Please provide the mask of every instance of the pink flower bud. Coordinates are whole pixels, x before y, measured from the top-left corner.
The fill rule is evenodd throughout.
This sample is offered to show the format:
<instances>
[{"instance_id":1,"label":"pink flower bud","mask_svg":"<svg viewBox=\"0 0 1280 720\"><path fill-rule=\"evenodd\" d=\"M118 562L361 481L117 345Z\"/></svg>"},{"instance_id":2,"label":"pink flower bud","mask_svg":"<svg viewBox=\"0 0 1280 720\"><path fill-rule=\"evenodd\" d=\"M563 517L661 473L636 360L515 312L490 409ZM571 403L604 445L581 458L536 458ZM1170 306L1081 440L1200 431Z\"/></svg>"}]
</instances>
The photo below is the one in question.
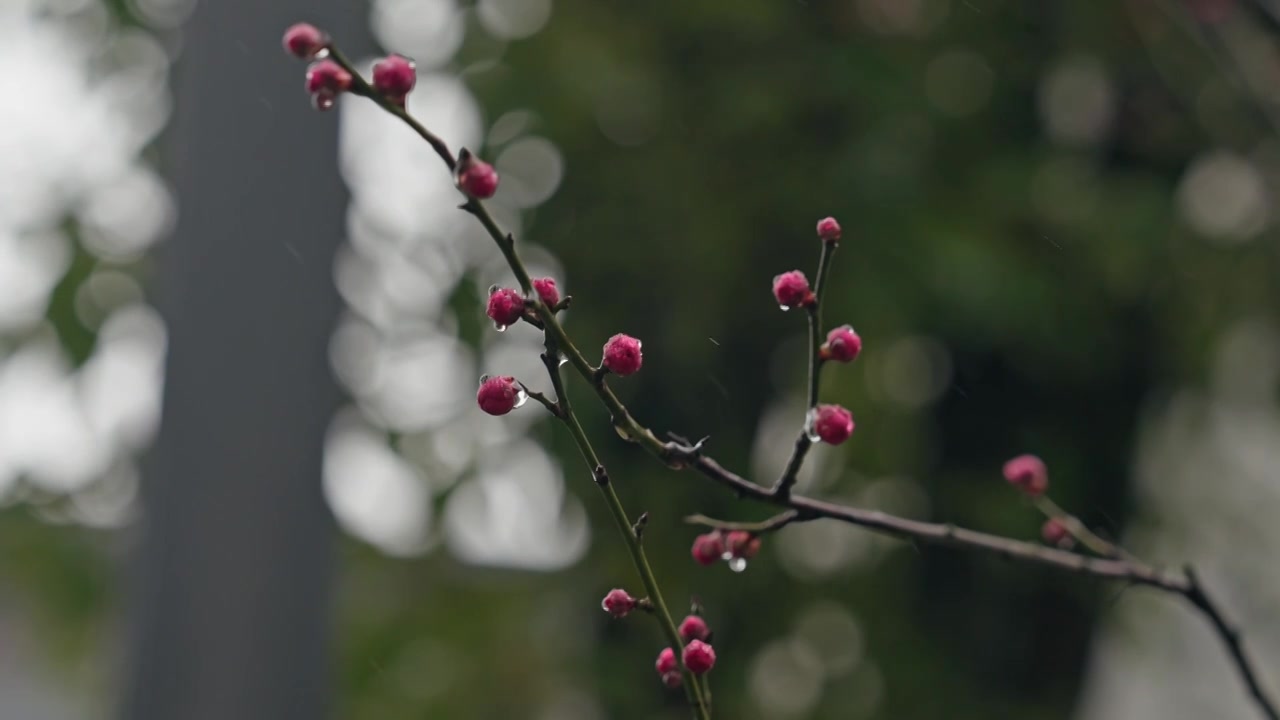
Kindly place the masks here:
<instances>
[{"instance_id":1,"label":"pink flower bud","mask_svg":"<svg viewBox=\"0 0 1280 720\"><path fill-rule=\"evenodd\" d=\"M642 362L641 341L633 337L623 334L616 334L607 341L603 349L603 366L618 376L626 376L634 373L641 368Z\"/></svg>"},{"instance_id":2,"label":"pink flower bud","mask_svg":"<svg viewBox=\"0 0 1280 720\"><path fill-rule=\"evenodd\" d=\"M1071 546L1074 540L1065 524L1057 518L1048 518L1042 527L1041 534L1044 541L1048 545L1065 549Z\"/></svg>"},{"instance_id":3,"label":"pink flower bud","mask_svg":"<svg viewBox=\"0 0 1280 720\"><path fill-rule=\"evenodd\" d=\"M378 92L398 101L402 104L405 97L414 87L416 83L416 67L414 61L401 55L394 54L380 60L373 66L372 75L374 89Z\"/></svg>"},{"instance_id":4,"label":"pink flower bud","mask_svg":"<svg viewBox=\"0 0 1280 720\"><path fill-rule=\"evenodd\" d=\"M499 181L498 174L491 165L464 151L458 162L456 169L456 182L458 187L470 197L480 199L489 199L495 194Z\"/></svg>"},{"instance_id":5,"label":"pink flower bud","mask_svg":"<svg viewBox=\"0 0 1280 720\"><path fill-rule=\"evenodd\" d=\"M1040 458L1029 454L1025 454L1016 457L1006 462L1003 468L1003 475L1007 481L1027 494L1034 497L1042 495L1046 492L1049 484L1046 466Z\"/></svg>"},{"instance_id":6,"label":"pink flower bud","mask_svg":"<svg viewBox=\"0 0 1280 720\"><path fill-rule=\"evenodd\" d=\"M821 441L833 445L839 445L848 439L854 431L855 424L850 412L839 405L830 404L828 405L818 405L815 411L813 423L813 431Z\"/></svg>"},{"instance_id":7,"label":"pink flower bud","mask_svg":"<svg viewBox=\"0 0 1280 720\"><path fill-rule=\"evenodd\" d=\"M670 671L661 675L661 680L664 686L671 689L679 688L682 684L683 680L682 675L679 671Z\"/></svg>"},{"instance_id":8,"label":"pink flower bud","mask_svg":"<svg viewBox=\"0 0 1280 720\"><path fill-rule=\"evenodd\" d=\"M291 26L285 31L282 42L284 49L291 54L301 59L310 60L329 43L329 38L325 33L309 23L298 23Z\"/></svg>"},{"instance_id":9,"label":"pink flower bud","mask_svg":"<svg viewBox=\"0 0 1280 720\"><path fill-rule=\"evenodd\" d=\"M504 328L514 324L520 320L524 312L524 300L522 295L514 289L495 287L491 291L486 310L486 314L493 320L496 325Z\"/></svg>"},{"instance_id":10,"label":"pink flower bud","mask_svg":"<svg viewBox=\"0 0 1280 720\"><path fill-rule=\"evenodd\" d=\"M683 648L683 661L686 668L692 673L698 675L705 673L713 668L716 658L713 647L701 640L694 639Z\"/></svg>"},{"instance_id":11,"label":"pink flower bud","mask_svg":"<svg viewBox=\"0 0 1280 720\"><path fill-rule=\"evenodd\" d=\"M612 589L604 598L602 602L602 608L611 615L616 618L620 618L624 617L632 611L637 606L637 601L623 589Z\"/></svg>"},{"instance_id":12,"label":"pink flower bud","mask_svg":"<svg viewBox=\"0 0 1280 720\"><path fill-rule=\"evenodd\" d=\"M671 647L662 649L655 663L655 669L659 675L664 675L675 671L678 675L678 667L675 653Z\"/></svg>"},{"instance_id":13,"label":"pink flower bud","mask_svg":"<svg viewBox=\"0 0 1280 720\"><path fill-rule=\"evenodd\" d=\"M682 641L687 643L694 639L705 641L710 635L710 630L706 623L700 616L694 615L688 615L681 623L679 627L679 635Z\"/></svg>"},{"instance_id":14,"label":"pink flower bud","mask_svg":"<svg viewBox=\"0 0 1280 720\"><path fill-rule=\"evenodd\" d=\"M780 306L784 309L797 308L807 306L815 302L815 297L804 274L798 270L793 270L776 276L773 281L773 293Z\"/></svg>"},{"instance_id":15,"label":"pink flower bud","mask_svg":"<svg viewBox=\"0 0 1280 720\"><path fill-rule=\"evenodd\" d=\"M691 553L696 562L705 566L709 566L722 559L725 549L722 533L717 531L696 536L691 549Z\"/></svg>"},{"instance_id":16,"label":"pink flower bud","mask_svg":"<svg viewBox=\"0 0 1280 720\"><path fill-rule=\"evenodd\" d=\"M554 279L547 277L533 279L532 284L539 297L544 304L553 309L560 301L560 297L556 282Z\"/></svg>"},{"instance_id":17,"label":"pink flower bud","mask_svg":"<svg viewBox=\"0 0 1280 720\"><path fill-rule=\"evenodd\" d=\"M820 239L825 242L834 244L841 239L841 227L834 217L827 217L818 221L817 226L817 233Z\"/></svg>"},{"instance_id":18,"label":"pink flower bud","mask_svg":"<svg viewBox=\"0 0 1280 720\"><path fill-rule=\"evenodd\" d=\"M477 401L480 408L488 414L498 416L507 414L522 403L523 390L513 376L496 376L483 379L477 394Z\"/></svg>"},{"instance_id":19,"label":"pink flower bud","mask_svg":"<svg viewBox=\"0 0 1280 720\"><path fill-rule=\"evenodd\" d=\"M324 91L335 93L345 92L349 88L353 77L341 66L333 60L326 59L312 63L308 68L306 74L306 91L313 94Z\"/></svg>"},{"instance_id":20,"label":"pink flower bud","mask_svg":"<svg viewBox=\"0 0 1280 720\"><path fill-rule=\"evenodd\" d=\"M761 540L747 531L737 530L728 533L725 542L726 550L734 557L749 560L757 554L761 546Z\"/></svg>"},{"instance_id":21,"label":"pink flower bud","mask_svg":"<svg viewBox=\"0 0 1280 720\"><path fill-rule=\"evenodd\" d=\"M833 329L828 333L826 342L820 347L820 357L825 360L832 360L845 363L853 361L859 355L862 348L862 342L860 337L850 325L844 325Z\"/></svg>"}]
</instances>

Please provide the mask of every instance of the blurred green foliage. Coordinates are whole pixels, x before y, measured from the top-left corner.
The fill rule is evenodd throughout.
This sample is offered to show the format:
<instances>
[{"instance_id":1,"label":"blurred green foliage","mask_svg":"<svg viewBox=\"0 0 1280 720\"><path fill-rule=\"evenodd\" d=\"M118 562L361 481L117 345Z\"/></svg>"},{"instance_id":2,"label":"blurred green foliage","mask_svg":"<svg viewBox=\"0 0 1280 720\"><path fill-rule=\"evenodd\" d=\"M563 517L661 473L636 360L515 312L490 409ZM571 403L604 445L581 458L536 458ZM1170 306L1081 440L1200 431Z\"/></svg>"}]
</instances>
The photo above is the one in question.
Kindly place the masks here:
<instances>
[{"instance_id":1,"label":"blurred green foliage","mask_svg":"<svg viewBox=\"0 0 1280 720\"><path fill-rule=\"evenodd\" d=\"M1180 219L1178 188L1190 163L1210 149L1270 153L1268 171L1277 169L1273 128L1185 6L1177 2L1028 3L1011 0L682 3L662 5L562 0L542 33L503 48L500 63L466 75L491 117L522 107L564 154L568 171L558 195L529 216L524 239L552 248L567 269L562 286L576 297L568 328L589 355L615 331L645 339L645 371L614 385L642 421L657 430L712 436L710 449L724 464L747 473L761 415L803 385L803 316L777 312L767 286L778 271L816 266L815 219L831 213L846 227L827 298L827 323L851 322L867 341L865 357L824 376L823 397L852 407L860 428L830 464L839 471L820 493L854 499L880 477L911 477L927 494L925 516L1015 536L1035 537L1038 517L998 482L1000 462L1029 450L1050 462L1058 501L1113 536L1137 513L1126 487L1140 413L1176 386L1201 382L1208 349L1228 322L1278 308L1274 233L1233 245L1210 243ZM761 649L786 637L819 600L848 609L866 643L859 664L821 684L819 699L799 716L815 718L1066 718L1071 712L1095 623L1118 589L944 549L878 544L873 560L810 576L788 567L772 540L743 575L691 563L685 513L753 520L767 515L691 475L671 472L616 438L577 382L580 409L630 511L651 513L645 544L673 607L699 599L715 632L719 661L711 682L719 718L771 718L748 687ZM588 557L569 570L545 575L463 567L441 550L413 561L389 559L353 542L344 545L337 617L337 717L357 719L593 717L545 710L585 695L609 718L684 718L680 697L662 691L651 668L662 637L643 617L617 623L596 608L605 591L639 584L568 437L548 427L542 431L592 515L595 538ZM53 645L75 651L82 627L112 607L116 584L93 531L28 523L25 508L0 515L2 573L31 596ZM1058 143L1045 131L1044 83L1073 56L1096 63L1115 101L1107 128L1088 142ZM902 403L880 386L910 356L889 352L906 338L927 338L945 348L946 387L923 403ZM492 41L467 44L456 66L492 59ZM622 114L623 145L600 128L607 109ZM866 545L858 530L839 530L835 541ZM921 16L891 31L908 6ZM791 432L766 441L790 446Z\"/></svg>"}]
</instances>

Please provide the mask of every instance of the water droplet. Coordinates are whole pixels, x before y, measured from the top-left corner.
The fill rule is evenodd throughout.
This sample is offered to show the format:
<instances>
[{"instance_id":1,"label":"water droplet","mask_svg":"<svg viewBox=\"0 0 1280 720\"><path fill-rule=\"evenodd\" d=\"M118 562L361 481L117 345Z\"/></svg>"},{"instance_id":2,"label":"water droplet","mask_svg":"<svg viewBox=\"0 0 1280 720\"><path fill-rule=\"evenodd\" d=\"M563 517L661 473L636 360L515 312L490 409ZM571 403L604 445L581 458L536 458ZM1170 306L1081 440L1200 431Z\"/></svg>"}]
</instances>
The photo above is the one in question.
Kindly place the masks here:
<instances>
[{"instance_id":1,"label":"water droplet","mask_svg":"<svg viewBox=\"0 0 1280 720\"><path fill-rule=\"evenodd\" d=\"M488 289L487 294L492 295L501 289L501 286L497 284L492 284Z\"/></svg>"},{"instance_id":2,"label":"water droplet","mask_svg":"<svg viewBox=\"0 0 1280 720\"><path fill-rule=\"evenodd\" d=\"M514 408L519 408L526 404L530 397L523 387L519 387L516 398Z\"/></svg>"},{"instance_id":3,"label":"water droplet","mask_svg":"<svg viewBox=\"0 0 1280 720\"><path fill-rule=\"evenodd\" d=\"M313 59L318 60L325 59L329 57L331 53L329 47L324 47L313 54Z\"/></svg>"},{"instance_id":4,"label":"water droplet","mask_svg":"<svg viewBox=\"0 0 1280 720\"><path fill-rule=\"evenodd\" d=\"M558 367L562 367L568 363L568 357L562 354L559 357L557 365Z\"/></svg>"},{"instance_id":5,"label":"water droplet","mask_svg":"<svg viewBox=\"0 0 1280 720\"><path fill-rule=\"evenodd\" d=\"M480 380L479 381L481 385L489 381L490 377L488 374L484 374L480 376Z\"/></svg>"},{"instance_id":6,"label":"water droplet","mask_svg":"<svg viewBox=\"0 0 1280 720\"><path fill-rule=\"evenodd\" d=\"M787 305L781 305L780 303L779 307L781 311L786 312L790 310L791 308Z\"/></svg>"},{"instance_id":7,"label":"water droplet","mask_svg":"<svg viewBox=\"0 0 1280 720\"><path fill-rule=\"evenodd\" d=\"M733 560L735 556L731 551L726 550L721 554L721 559L727 562Z\"/></svg>"},{"instance_id":8,"label":"water droplet","mask_svg":"<svg viewBox=\"0 0 1280 720\"><path fill-rule=\"evenodd\" d=\"M312 103L314 108L321 111L325 111L331 109L335 103L335 97L333 93L325 91L319 91L312 95Z\"/></svg>"},{"instance_id":9,"label":"water droplet","mask_svg":"<svg viewBox=\"0 0 1280 720\"><path fill-rule=\"evenodd\" d=\"M747 568L747 561L745 558L737 557L730 560L728 563L730 570L736 573L741 573Z\"/></svg>"},{"instance_id":10,"label":"water droplet","mask_svg":"<svg viewBox=\"0 0 1280 720\"><path fill-rule=\"evenodd\" d=\"M817 413L816 408L809 410L805 417L804 432L808 440L813 443L820 442L820 437L816 430L816 417Z\"/></svg>"},{"instance_id":11,"label":"water droplet","mask_svg":"<svg viewBox=\"0 0 1280 720\"><path fill-rule=\"evenodd\" d=\"M508 326L504 324L495 321L493 325L494 329L498 332L505 332Z\"/></svg>"}]
</instances>

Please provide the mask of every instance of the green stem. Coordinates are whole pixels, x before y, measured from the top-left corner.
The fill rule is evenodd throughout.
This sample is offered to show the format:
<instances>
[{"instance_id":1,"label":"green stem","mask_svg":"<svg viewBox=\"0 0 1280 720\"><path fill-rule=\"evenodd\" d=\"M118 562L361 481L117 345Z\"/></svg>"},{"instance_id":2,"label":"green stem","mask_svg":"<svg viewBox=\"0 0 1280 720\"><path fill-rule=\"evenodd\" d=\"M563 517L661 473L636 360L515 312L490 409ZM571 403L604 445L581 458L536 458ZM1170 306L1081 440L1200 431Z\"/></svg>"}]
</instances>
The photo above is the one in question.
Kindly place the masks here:
<instances>
[{"instance_id":1,"label":"green stem","mask_svg":"<svg viewBox=\"0 0 1280 720\"><path fill-rule=\"evenodd\" d=\"M783 472L771 490L779 498L787 497L798 478L799 471L813 442L809 438L808 426L811 413L818 403L821 368L824 363L820 350L822 342L822 322L821 315L822 297L836 244L823 241L814 290L814 302L807 307L809 339L809 360L807 390L807 405L802 427L793 447L793 451Z\"/></svg>"},{"instance_id":2,"label":"green stem","mask_svg":"<svg viewBox=\"0 0 1280 720\"><path fill-rule=\"evenodd\" d=\"M1042 495L1033 499L1036 506L1046 517L1055 519L1060 522L1075 539L1097 555L1108 558L1122 559L1127 558L1127 554L1118 546L1102 538L1094 533L1077 518L1060 507L1050 498L1046 495Z\"/></svg>"},{"instance_id":3,"label":"green stem","mask_svg":"<svg viewBox=\"0 0 1280 720\"><path fill-rule=\"evenodd\" d=\"M560 370L557 342L546 334L543 361L548 371L557 397L558 417L567 426L608 506L614 523L623 537L634 565L640 577L659 623L671 647L677 650L686 694L698 720L710 720L710 714L700 680L684 666L678 649L683 647L677 628L666 604L655 576L644 551L643 545L607 473L572 408Z\"/></svg>"}]
</instances>

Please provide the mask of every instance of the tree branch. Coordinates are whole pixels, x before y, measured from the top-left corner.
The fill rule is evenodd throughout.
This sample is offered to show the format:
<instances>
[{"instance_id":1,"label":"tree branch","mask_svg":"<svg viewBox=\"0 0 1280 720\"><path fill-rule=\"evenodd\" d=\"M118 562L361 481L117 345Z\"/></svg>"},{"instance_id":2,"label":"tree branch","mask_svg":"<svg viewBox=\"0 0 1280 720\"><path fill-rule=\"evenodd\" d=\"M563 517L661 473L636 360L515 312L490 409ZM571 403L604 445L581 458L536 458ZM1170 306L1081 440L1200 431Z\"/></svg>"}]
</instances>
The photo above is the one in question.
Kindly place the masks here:
<instances>
[{"instance_id":1,"label":"tree branch","mask_svg":"<svg viewBox=\"0 0 1280 720\"><path fill-rule=\"evenodd\" d=\"M793 451L783 472L771 491L781 498L785 498L796 482L799 471L813 442L809 436L810 415L818 403L821 371L824 361L819 350L822 342L821 305L827 276L836 246L836 242L823 242L814 290L814 302L807 306L809 345L808 388L806 412L800 432L794 444Z\"/></svg>"},{"instance_id":2,"label":"tree branch","mask_svg":"<svg viewBox=\"0 0 1280 720\"><path fill-rule=\"evenodd\" d=\"M666 609L644 552L606 473L568 403L560 376L556 352L564 352L571 365L588 383L611 414L615 426L624 438L640 445L673 469L691 468L741 496L788 510L757 527L776 529L795 521L823 518L837 520L899 538L972 550L1097 578L1126 581L1183 596L1205 616L1220 637L1250 693L1268 720L1280 720L1275 703L1261 686L1252 663L1244 650L1240 633L1230 625L1189 567L1184 574L1168 573L1127 557L1093 557L944 524L919 521L880 512L793 495L789 491L808 451L808 439L803 433L785 472L773 489L758 485L726 469L702 453L700 444L661 441L652 431L637 422L566 333L552 309L539 301L534 305L544 325L548 363L565 421L604 495L650 596L672 647L680 647L679 636ZM452 171L457 161L446 145L400 107L379 96L336 49L330 48L331 56L354 76L352 93L369 98L406 123L428 142ZM476 217L499 247L527 296L532 294L531 278L516 250L513 237L503 233L481 202L470 198L461 207ZM814 341L821 328L816 304L810 315L811 356L808 401L811 409L816 403L816 392L821 361ZM700 720L710 717L698 679L682 668L689 697ZM825 242L814 295L822 291L832 252ZM703 524L732 525L707 518L698 518Z\"/></svg>"},{"instance_id":3,"label":"tree branch","mask_svg":"<svg viewBox=\"0 0 1280 720\"><path fill-rule=\"evenodd\" d=\"M544 337L546 352L542 354L542 359L551 380L557 398L554 415L567 426L609 508L613 521L623 537L634 565L646 590L652 611L672 648L682 648L683 644L643 548L641 535L648 514L642 514L633 525L604 467L584 431L571 405L560 369L558 347L549 334ZM699 720L710 720L710 714L700 679L684 666L681 654L677 652L687 696ZM546 308L539 299L538 307Z\"/></svg>"}]
</instances>

